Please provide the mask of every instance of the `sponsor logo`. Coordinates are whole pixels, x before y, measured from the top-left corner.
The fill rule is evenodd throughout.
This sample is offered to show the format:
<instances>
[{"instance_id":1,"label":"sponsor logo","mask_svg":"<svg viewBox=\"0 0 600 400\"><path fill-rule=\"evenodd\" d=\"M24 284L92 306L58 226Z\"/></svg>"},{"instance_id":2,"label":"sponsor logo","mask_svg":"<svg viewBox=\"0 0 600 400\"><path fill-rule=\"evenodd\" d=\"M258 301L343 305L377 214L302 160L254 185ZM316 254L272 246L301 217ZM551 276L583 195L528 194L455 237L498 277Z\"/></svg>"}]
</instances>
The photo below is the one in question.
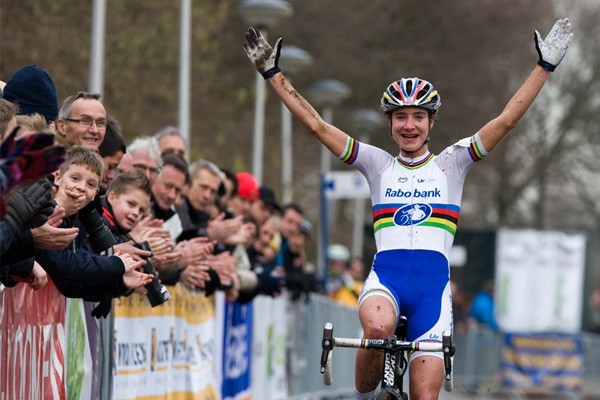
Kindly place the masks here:
<instances>
[{"instance_id":1,"label":"sponsor logo","mask_svg":"<svg viewBox=\"0 0 600 400\"><path fill-rule=\"evenodd\" d=\"M402 207L397 210L394 215L393 220L396 225L402 226L406 226L415 225L420 223L427 219L432 213L432 208L429 204L421 203L415 204L409 204Z\"/></svg>"},{"instance_id":2,"label":"sponsor logo","mask_svg":"<svg viewBox=\"0 0 600 400\"><path fill-rule=\"evenodd\" d=\"M391 188L386 188L384 196L387 197L413 198L428 198L430 197L437 198L441 197L441 192L438 188L430 190L421 190L415 189L412 191L400 189L395 190Z\"/></svg>"},{"instance_id":3,"label":"sponsor logo","mask_svg":"<svg viewBox=\"0 0 600 400\"><path fill-rule=\"evenodd\" d=\"M394 384L394 373L396 365L396 360L390 353L386 353L385 358L385 365L384 380L386 385L389 386L393 386Z\"/></svg>"}]
</instances>

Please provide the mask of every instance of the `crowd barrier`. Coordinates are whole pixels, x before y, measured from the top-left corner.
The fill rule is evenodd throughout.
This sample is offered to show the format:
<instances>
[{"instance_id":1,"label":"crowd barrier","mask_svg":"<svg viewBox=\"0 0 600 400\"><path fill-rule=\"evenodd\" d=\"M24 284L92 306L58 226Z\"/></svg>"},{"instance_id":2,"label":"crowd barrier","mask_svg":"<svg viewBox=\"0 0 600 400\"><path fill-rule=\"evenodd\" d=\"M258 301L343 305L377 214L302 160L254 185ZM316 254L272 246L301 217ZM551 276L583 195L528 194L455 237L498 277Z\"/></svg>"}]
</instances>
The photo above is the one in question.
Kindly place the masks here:
<instances>
[{"instance_id":1,"label":"crowd barrier","mask_svg":"<svg viewBox=\"0 0 600 400\"><path fill-rule=\"evenodd\" d=\"M325 322L333 322L335 336L361 337L356 310L334 302L319 294L311 294L309 298L291 302L285 294L276 298L260 296L248 304L226 303L221 296L207 298L201 292L191 292L179 286L169 288L173 295L172 300L156 308L150 308L144 295L134 295L115 300L112 318L98 321L89 316L90 305L79 300L66 302L51 283L36 293L23 285L1 291L0 296L0 400L37 398L66 399L162 399L242 400L249 399L272 400L316 400L352 398L355 350L339 349L334 353L333 386L324 386L319 370L322 330ZM482 329L455 333L455 397L440 398L468 398L466 394L509 392L500 384L499 373L503 335ZM600 393L600 335L582 334L584 377L583 395Z\"/></svg>"}]
</instances>

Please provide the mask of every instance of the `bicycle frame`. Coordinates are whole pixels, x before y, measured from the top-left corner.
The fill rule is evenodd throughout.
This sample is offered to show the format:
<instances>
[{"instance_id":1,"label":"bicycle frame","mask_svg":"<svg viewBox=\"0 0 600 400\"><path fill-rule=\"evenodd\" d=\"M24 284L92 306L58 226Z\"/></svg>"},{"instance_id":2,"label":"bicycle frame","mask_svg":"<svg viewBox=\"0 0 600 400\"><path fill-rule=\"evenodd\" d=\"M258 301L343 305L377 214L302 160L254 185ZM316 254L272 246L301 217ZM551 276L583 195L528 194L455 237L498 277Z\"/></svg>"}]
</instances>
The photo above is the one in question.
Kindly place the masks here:
<instances>
[{"instance_id":1,"label":"bicycle frame","mask_svg":"<svg viewBox=\"0 0 600 400\"><path fill-rule=\"evenodd\" d=\"M402 323L406 324L405 318L400 324L400 330L396 330L396 334L384 339L369 339L339 338L333 336L333 324L328 322L324 325L322 345L321 370L325 385L331 385L332 381L331 371L332 367L332 352L334 347L358 348L383 350L384 354L383 373L380 391L375 399L404 400L409 398L403 390L403 377L408 367L406 352L414 351L443 352L444 357L445 379L444 386L447 391L451 391L453 387L452 380L452 357L454 353L450 331L443 331L442 342L422 342L398 340L398 334L401 339L405 339Z\"/></svg>"}]
</instances>

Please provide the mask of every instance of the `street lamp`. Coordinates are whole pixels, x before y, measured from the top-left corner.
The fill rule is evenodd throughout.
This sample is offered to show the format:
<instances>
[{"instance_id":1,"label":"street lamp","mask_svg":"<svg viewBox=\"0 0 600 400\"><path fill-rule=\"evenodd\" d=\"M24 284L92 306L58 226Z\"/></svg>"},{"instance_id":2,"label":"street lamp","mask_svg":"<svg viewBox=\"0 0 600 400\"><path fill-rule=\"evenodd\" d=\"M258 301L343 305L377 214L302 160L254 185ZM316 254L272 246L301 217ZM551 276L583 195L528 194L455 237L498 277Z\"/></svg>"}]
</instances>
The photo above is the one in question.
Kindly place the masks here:
<instances>
[{"instance_id":1,"label":"street lamp","mask_svg":"<svg viewBox=\"0 0 600 400\"><path fill-rule=\"evenodd\" d=\"M266 40L268 28L276 24L281 18L293 15L293 8L287 1L279 0L243 0L237 10L245 20L252 26L260 29ZM265 83L263 77L257 73L256 78L256 90L255 99L253 143L252 172L259 183L262 182L262 168L264 140L265 89Z\"/></svg>"},{"instance_id":2,"label":"street lamp","mask_svg":"<svg viewBox=\"0 0 600 400\"><path fill-rule=\"evenodd\" d=\"M282 176L283 198L283 203L287 204L291 202L293 197L292 178L293 155L292 150L292 115L282 101L281 106L281 114L282 124L281 128L282 146ZM298 71L312 63L313 59L309 53L295 46L286 45L282 48L280 58L280 66L285 73L289 81Z\"/></svg>"},{"instance_id":3,"label":"street lamp","mask_svg":"<svg viewBox=\"0 0 600 400\"><path fill-rule=\"evenodd\" d=\"M383 127L385 121L381 113L371 109L363 109L354 110L351 118L352 124L354 128L359 135L359 141L363 143L368 143L370 134L376 130ZM354 257L362 258L363 254L364 226L365 216L365 210L366 198L356 198L355 201L354 223L352 245L352 253Z\"/></svg>"},{"instance_id":4,"label":"street lamp","mask_svg":"<svg viewBox=\"0 0 600 400\"><path fill-rule=\"evenodd\" d=\"M322 107L322 116L325 122L332 124L332 107L340 103L352 93L349 86L335 79L326 79L311 84L307 89L307 97L316 107ZM323 282L326 288L328 269L326 254L328 243L328 218L327 201L324 194L323 186L325 174L330 171L331 157L329 151L325 146L321 146L321 185L320 189L321 197L321 208L320 227L318 237L318 260L319 268L323 268Z\"/></svg>"}]
</instances>

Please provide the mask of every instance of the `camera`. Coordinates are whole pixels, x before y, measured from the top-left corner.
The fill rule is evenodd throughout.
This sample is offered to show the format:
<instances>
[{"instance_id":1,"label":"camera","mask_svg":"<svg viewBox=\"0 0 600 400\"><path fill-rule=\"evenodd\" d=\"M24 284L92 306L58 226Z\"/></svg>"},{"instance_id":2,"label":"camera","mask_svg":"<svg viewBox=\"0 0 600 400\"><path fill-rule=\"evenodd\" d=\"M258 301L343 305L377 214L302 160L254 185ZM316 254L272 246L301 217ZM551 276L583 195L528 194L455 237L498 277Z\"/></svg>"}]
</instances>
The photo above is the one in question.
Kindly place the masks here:
<instances>
[{"instance_id":1,"label":"camera","mask_svg":"<svg viewBox=\"0 0 600 400\"><path fill-rule=\"evenodd\" d=\"M154 267L151 262L147 259L145 259L146 262L143 268L143 270L145 273L153 275L152 281L145 286L147 293L147 297L151 306L155 307L171 299L171 296L166 287L166 286L160 283L158 278ZM147 241L135 245L139 248L146 251L152 251Z\"/></svg>"},{"instance_id":2,"label":"camera","mask_svg":"<svg viewBox=\"0 0 600 400\"><path fill-rule=\"evenodd\" d=\"M94 253L100 253L107 250L117 243L111 231L105 224L102 218L98 212L95 203L92 201L78 212L78 217L88 235L88 240L91 248Z\"/></svg>"}]
</instances>

